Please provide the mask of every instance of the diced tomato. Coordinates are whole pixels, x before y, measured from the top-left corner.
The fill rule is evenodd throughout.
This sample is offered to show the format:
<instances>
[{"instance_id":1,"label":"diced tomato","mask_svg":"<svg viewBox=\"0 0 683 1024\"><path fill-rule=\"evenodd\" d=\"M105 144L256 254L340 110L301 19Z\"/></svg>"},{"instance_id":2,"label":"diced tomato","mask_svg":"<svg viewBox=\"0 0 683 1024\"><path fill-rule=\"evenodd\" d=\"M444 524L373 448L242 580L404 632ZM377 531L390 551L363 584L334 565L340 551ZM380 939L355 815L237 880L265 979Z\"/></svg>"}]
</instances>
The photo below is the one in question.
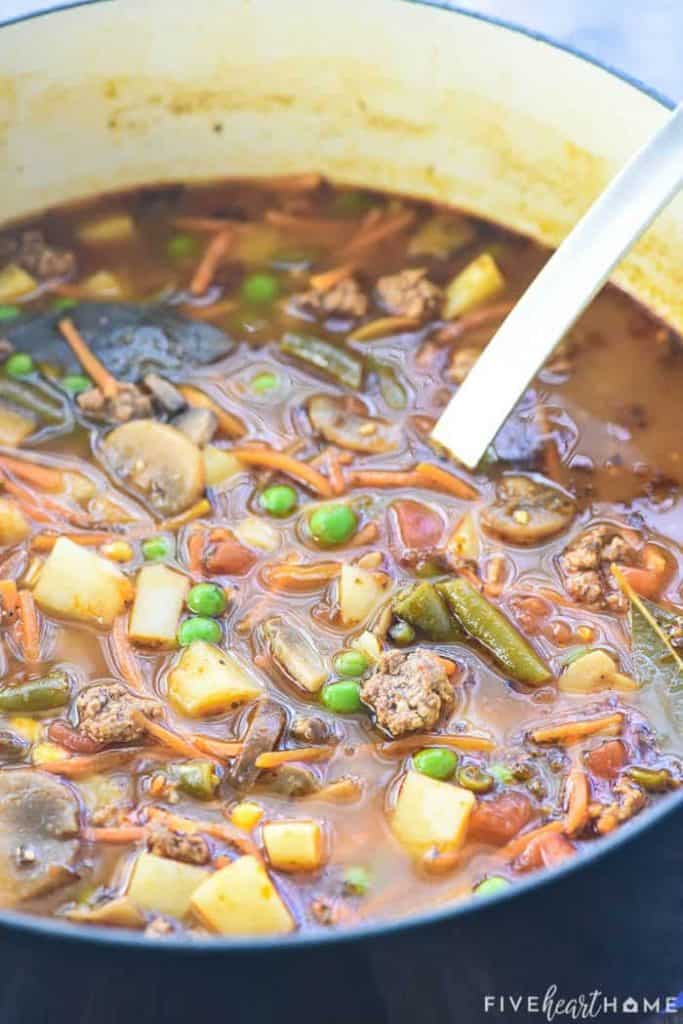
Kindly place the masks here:
<instances>
[{"instance_id":1,"label":"diced tomato","mask_svg":"<svg viewBox=\"0 0 683 1024\"><path fill-rule=\"evenodd\" d=\"M441 540L444 529L444 524L440 515L428 506L413 500L400 500L393 503L392 507L395 517L401 543L406 548L419 551L430 550L438 546Z\"/></svg>"},{"instance_id":2,"label":"diced tomato","mask_svg":"<svg viewBox=\"0 0 683 1024\"><path fill-rule=\"evenodd\" d=\"M517 870L524 871L553 866L562 862L575 854L576 848L572 842L561 833L547 833L532 840L517 860L516 865Z\"/></svg>"},{"instance_id":3,"label":"diced tomato","mask_svg":"<svg viewBox=\"0 0 683 1024\"><path fill-rule=\"evenodd\" d=\"M215 575L244 575L250 570L257 560L256 554L238 541L232 532L226 529L217 529L210 532L204 555L204 567L208 574Z\"/></svg>"},{"instance_id":4,"label":"diced tomato","mask_svg":"<svg viewBox=\"0 0 683 1024\"><path fill-rule=\"evenodd\" d=\"M47 731L49 739L68 750L78 753L94 753L104 749L102 744L80 733L68 722L58 718L50 724Z\"/></svg>"},{"instance_id":5,"label":"diced tomato","mask_svg":"<svg viewBox=\"0 0 683 1024\"><path fill-rule=\"evenodd\" d=\"M590 772L602 778L611 779L615 777L626 762L626 749L622 741L617 738L603 743L588 753L586 757L586 764Z\"/></svg>"},{"instance_id":6,"label":"diced tomato","mask_svg":"<svg viewBox=\"0 0 683 1024\"><path fill-rule=\"evenodd\" d=\"M479 801L471 814L469 832L472 838L494 845L502 845L514 837L535 816L535 808L530 798L521 792L510 791L492 799Z\"/></svg>"}]
</instances>

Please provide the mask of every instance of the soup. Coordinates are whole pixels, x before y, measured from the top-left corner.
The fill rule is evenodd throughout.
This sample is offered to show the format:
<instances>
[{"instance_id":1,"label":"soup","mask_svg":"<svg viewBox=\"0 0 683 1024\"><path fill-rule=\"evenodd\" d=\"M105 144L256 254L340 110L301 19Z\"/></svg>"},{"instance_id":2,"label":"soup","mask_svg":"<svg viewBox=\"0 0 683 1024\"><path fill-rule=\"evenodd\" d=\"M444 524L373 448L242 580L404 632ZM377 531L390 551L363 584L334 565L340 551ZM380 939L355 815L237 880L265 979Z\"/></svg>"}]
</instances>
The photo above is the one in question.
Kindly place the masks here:
<instances>
[{"instance_id":1,"label":"soup","mask_svg":"<svg viewBox=\"0 0 683 1024\"><path fill-rule=\"evenodd\" d=\"M273 935L396 917L501 891L533 872L575 859L680 785L681 674L679 397L683 387L681 341L622 294L606 288L540 374L474 474L467 472L429 439L434 421L548 253L497 227L417 200L337 186L307 173L296 177L141 190L58 209L6 230L0 239L0 405L2 680L0 691L0 904L29 912L164 936L176 934Z\"/></svg>"}]
</instances>

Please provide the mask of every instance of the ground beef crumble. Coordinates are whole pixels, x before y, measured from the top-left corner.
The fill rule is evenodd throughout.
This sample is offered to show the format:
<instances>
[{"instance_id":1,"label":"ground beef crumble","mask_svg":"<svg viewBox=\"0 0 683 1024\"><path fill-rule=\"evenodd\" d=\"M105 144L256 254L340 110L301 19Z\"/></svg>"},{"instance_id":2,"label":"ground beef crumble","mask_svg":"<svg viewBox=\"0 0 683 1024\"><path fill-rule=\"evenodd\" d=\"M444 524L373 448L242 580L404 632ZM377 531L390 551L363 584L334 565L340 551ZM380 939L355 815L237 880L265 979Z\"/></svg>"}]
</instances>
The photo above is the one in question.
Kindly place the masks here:
<instances>
[{"instance_id":1,"label":"ground beef crumble","mask_svg":"<svg viewBox=\"0 0 683 1024\"><path fill-rule=\"evenodd\" d=\"M144 736L144 729L134 721L133 712L137 710L152 718L159 718L162 713L162 706L153 699L139 697L131 692L122 684L110 682L96 684L83 690L76 699L76 706L79 722L78 727L80 731L91 739L101 744L120 743L129 743Z\"/></svg>"},{"instance_id":2,"label":"ground beef crumble","mask_svg":"<svg viewBox=\"0 0 683 1024\"><path fill-rule=\"evenodd\" d=\"M157 824L149 832L147 842L149 851L158 856L192 864L200 865L207 864L211 859L211 851L205 839L198 834L193 834L172 830L162 825Z\"/></svg>"},{"instance_id":3,"label":"ground beef crumble","mask_svg":"<svg viewBox=\"0 0 683 1024\"><path fill-rule=\"evenodd\" d=\"M452 685L438 656L423 648L408 652L392 651L383 654L372 675L362 683L361 698L375 713L377 724L392 736L398 736L411 731L431 728L437 723L443 710L448 709L454 702Z\"/></svg>"},{"instance_id":4,"label":"ground beef crumble","mask_svg":"<svg viewBox=\"0 0 683 1024\"><path fill-rule=\"evenodd\" d=\"M376 283L376 295L379 302L389 315L402 316L417 320L427 319L438 311L442 298L441 289L428 279L426 270L422 268L411 268L392 275L381 277Z\"/></svg>"},{"instance_id":5,"label":"ground beef crumble","mask_svg":"<svg viewBox=\"0 0 683 1024\"><path fill-rule=\"evenodd\" d=\"M600 524L587 530L574 539L561 554L559 562L565 588L574 601L594 609L624 612L627 608L627 600L621 591L611 571L613 564L636 566L639 560L639 549L614 525Z\"/></svg>"},{"instance_id":6,"label":"ground beef crumble","mask_svg":"<svg viewBox=\"0 0 683 1024\"><path fill-rule=\"evenodd\" d=\"M46 241L41 231L32 229L24 231L19 237L5 237L0 240L0 264L11 261L16 263L40 281L71 276L76 268L75 254L71 251L52 247Z\"/></svg>"},{"instance_id":7,"label":"ground beef crumble","mask_svg":"<svg viewBox=\"0 0 683 1024\"><path fill-rule=\"evenodd\" d=\"M322 317L333 316L348 318L358 318L364 316L367 311L368 303L367 297L360 285L355 278L348 276L324 289L312 289L293 297L294 304L302 310Z\"/></svg>"},{"instance_id":8,"label":"ground beef crumble","mask_svg":"<svg viewBox=\"0 0 683 1024\"><path fill-rule=\"evenodd\" d=\"M76 402L78 406L83 413L95 419L107 422L124 423L136 418L147 418L153 414L153 405L150 396L146 395L134 384L121 382L115 395L109 399L99 388L93 387L77 396Z\"/></svg>"}]
</instances>

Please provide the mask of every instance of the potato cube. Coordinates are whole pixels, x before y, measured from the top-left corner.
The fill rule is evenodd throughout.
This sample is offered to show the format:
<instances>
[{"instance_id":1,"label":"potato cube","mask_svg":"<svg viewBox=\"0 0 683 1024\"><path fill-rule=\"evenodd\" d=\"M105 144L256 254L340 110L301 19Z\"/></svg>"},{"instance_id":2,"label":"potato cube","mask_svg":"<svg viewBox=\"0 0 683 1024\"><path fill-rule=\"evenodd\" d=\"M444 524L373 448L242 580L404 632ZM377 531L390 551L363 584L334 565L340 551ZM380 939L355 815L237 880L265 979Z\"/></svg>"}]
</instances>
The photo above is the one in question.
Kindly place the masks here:
<instances>
[{"instance_id":1,"label":"potato cube","mask_svg":"<svg viewBox=\"0 0 683 1024\"><path fill-rule=\"evenodd\" d=\"M199 717L226 711L242 703L260 696L262 692L261 685L235 657L213 645L201 640L197 640L185 648L168 678L168 690L170 698L183 713L192 717Z\"/></svg>"},{"instance_id":2,"label":"potato cube","mask_svg":"<svg viewBox=\"0 0 683 1024\"><path fill-rule=\"evenodd\" d=\"M239 522L234 528L235 535L241 543L254 548L272 553L280 546L280 535L273 527L262 519L254 516L248 516Z\"/></svg>"},{"instance_id":3,"label":"potato cube","mask_svg":"<svg viewBox=\"0 0 683 1024\"><path fill-rule=\"evenodd\" d=\"M207 445L202 452L204 463L206 482L208 486L216 487L226 483L245 471L244 464L229 452L211 445Z\"/></svg>"},{"instance_id":4,"label":"potato cube","mask_svg":"<svg viewBox=\"0 0 683 1024\"><path fill-rule=\"evenodd\" d=\"M559 689L565 692L582 693L593 693L608 689L633 690L638 688L637 683L629 677L620 673L614 660L606 651L599 649L594 649L583 654L569 663L559 676L558 683Z\"/></svg>"},{"instance_id":5,"label":"potato cube","mask_svg":"<svg viewBox=\"0 0 683 1024\"><path fill-rule=\"evenodd\" d=\"M457 850L465 840L469 818L476 802L473 792L442 781L436 780L417 772L409 771L406 775L400 790L392 818L392 830L399 841L412 852L418 855L434 847L443 850Z\"/></svg>"},{"instance_id":6,"label":"potato cube","mask_svg":"<svg viewBox=\"0 0 683 1024\"><path fill-rule=\"evenodd\" d=\"M36 431L38 420L34 414L24 409L20 409L10 404L0 401L0 444L10 447L17 447L28 437Z\"/></svg>"},{"instance_id":7,"label":"potato cube","mask_svg":"<svg viewBox=\"0 0 683 1024\"><path fill-rule=\"evenodd\" d=\"M60 537L41 569L34 592L36 602L43 611L108 627L133 596L134 588L125 575L110 561L64 537Z\"/></svg>"},{"instance_id":8,"label":"potato cube","mask_svg":"<svg viewBox=\"0 0 683 1024\"><path fill-rule=\"evenodd\" d=\"M10 303L19 298L35 291L38 287L36 280L17 264L11 263L0 270L0 303Z\"/></svg>"},{"instance_id":9,"label":"potato cube","mask_svg":"<svg viewBox=\"0 0 683 1024\"><path fill-rule=\"evenodd\" d=\"M0 497L0 545L10 545L21 542L30 532L30 528L19 505L10 499Z\"/></svg>"},{"instance_id":10,"label":"potato cube","mask_svg":"<svg viewBox=\"0 0 683 1024\"><path fill-rule=\"evenodd\" d=\"M176 645L179 622L189 585L188 578L170 569L163 564L144 566L138 574L135 599L130 617L129 636L132 641L152 647L172 647Z\"/></svg>"},{"instance_id":11,"label":"potato cube","mask_svg":"<svg viewBox=\"0 0 683 1024\"><path fill-rule=\"evenodd\" d=\"M388 594L389 578L385 573L371 571L358 566L345 564L342 568L339 583L339 599L342 622L346 625L352 625L365 621Z\"/></svg>"},{"instance_id":12,"label":"potato cube","mask_svg":"<svg viewBox=\"0 0 683 1024\"><path fill-rule=\"evenodd\" d=\"M141 909L166 914L181 919L187 914L192 896L199 886L210 877L210 872L205 868L143 852L137 858L134 864L127 892L127 897Z\"/></svg>"},{"instance_id":13,"label":"potato cube","mask_svg":"<svg viewBox=\"0 0 683 1024\"><path fill-rule=\"evenodd\" d=\"M505 280L491 254L484 252L470 263L451 280L446 289L442 315L445 320L461 316L499 293L505 286Z\"/></svg>"},{"instance_id":14,"label":"potato cube","mask_svg":"<svg viewBox=\"0 0 683 1024\"><path fill-rule=\"evenodd\" d=\"M262 863L255 856L243 856L217 871L194 891L191 900L192 909L205 925L215 932L228 935L257 935L280 934L292 931L295 926L292 916L280 897Z\"/></svg>"},{"instance_id":15,"label":"potato cube","mask_svg":"<svg viewBox=\"0 0 683 1024\"><path fill-rule=\"evenodd\" d=\"M137 232L134 222L128 213L112 213L94 218L83 223L77 229L78 238L84 244L93 246L126 244L134 241Z\"/></svg>"},{"instance_id":16,"label":"potato cube","mask_svg":"<svg viewBox=\"0 0 683 1024\"><path fill-rule=\"evenodd\" d=\"M322 829L317 822L310 820L278 821L265 824L262 829L263 840L270 863L274 869L285 871L312 871L319 868L323 860L324 846Z\"/></svg>"}]
</instances>

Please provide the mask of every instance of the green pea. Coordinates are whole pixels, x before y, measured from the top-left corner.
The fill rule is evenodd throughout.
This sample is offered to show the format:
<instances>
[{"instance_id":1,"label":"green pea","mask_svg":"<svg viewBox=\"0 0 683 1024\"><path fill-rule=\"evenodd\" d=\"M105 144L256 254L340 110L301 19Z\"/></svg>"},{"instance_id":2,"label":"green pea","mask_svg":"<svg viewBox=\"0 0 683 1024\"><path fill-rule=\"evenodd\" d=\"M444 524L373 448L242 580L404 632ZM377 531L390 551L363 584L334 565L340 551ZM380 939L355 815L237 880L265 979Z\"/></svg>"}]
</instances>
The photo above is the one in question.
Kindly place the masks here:
<instances>
[{"instance_id":1,"label":"green pea","mask_svg":"<svg viewBox=\"0 0 683 1024\"><path fill-rule=\"evenodd\" d=\"M364 895L370 887L372 879L369 871L361 865L355 865L347 868L343 876L343 885L346 893L359 896Z\"/></svg>"},{"instance_id":2,"label":"green pea","mask_svg":"<svg viewBox=\"0 0 683 1024\"><path fill-rule=\"evenodd\" d=\"M368 661L365 655L361 651L353 650L349 650L341 653L334 659L334 668L339 675L354 678L361 677L368 667Z\"/></svg>"},{"instance_id":3,"label":"green pea","mask_svg":"<svg viewBox=\"0 0 683 1024\"><path fill-rule=\"evenodd\" d=\"M142 545L142 552L145 559L151 561L156 561L164 559L172 555L172 543L167 537L159 536L144 541Z\"/></svg>"},{"instance_id":4,"label":"green pea","mask_svg":"<svg viewBox=\"0 0 683 1024\"><path fill-rule=\"evenodd\" d=\"M198 640L202 640L208 643L218 644L222 637L222 628L215 619L203 616L193 616L183 621L180 626L178 634L178 641L181 646L187 646Z\"/></svg>"},{"instance_id":5,"label":"green pea","mask_svg":"<svg viewBox=\"0 0 683 1024\"><path fill-rule=\"evenodd\" d=\"M14 305L4 304L6 305L0 305L0 322L9 322L15 320L21 315L21 311L19 307Z\"/></svg>"},{"instance_id":6,"label":"green pea","mask_svg":"<svg viewBox=\"0 0 683 1024\"><path fill-rule=\"evenodd\" d=\"M179 234L172 237L168 242L166 246L166 250L168 257L174 260L179 260L188 259L197 255L199 248L197 240L189 235L183 234Z\"/></svg>"},{"instance_id":7,"label":"green pea","mask_svg":"<svg viewBox=\"0 0 683 1024\"><path fill-rule=\"evenodd\" d=\"M516 779L513 769L502 763L493 763L489 765L489 771L496 782L505 785L509 784Z\"/></svg>"},{"instance_id":8,"label":"green pea","mask_svg":"<svg viewBox=\"0 0 683 1024\"><path fill-rule=\"evenodd\" d=\"M483 794L488 792L494 787L495 781L493 775L477 766L471 764L462 766L458 771L457 779L458 785L477 794Z\"/></svg>"},{"instance_id":9,"label":"green pea","mask_svg":"<svg viewBox=\"0 0 683 1024\"><path fill-rule=\"evenodd\" d=\"M54 709L65 705L69 702L70 694L70 686L68 678L64 672L56 671L46 676L3 687L0 691L0 712L25 713L37 712Z\"/></svg>"},{"instance_id":10,"label":"green pea","mask_svg":"<svg viewBox=\"0 0 683 1024\"><path fill-rule=\"evenodd\" d=\"M77 307L78 303L76 299L69 297L57 297L52 303L52 310L57 313L65 312L73 309Z\"/></svg>"},{"instance_id":11,"label":"green pea","mask_svg":"<svg viewBox=\"0 0 683 1024\"><path fill-rule=\"evenodd\" d=\"M311 515L309 521L309 528L312 536L321 546L332 546L345 543L351 538L357 529L358 521L355 511L349 505L336 503L319 506Z\"/></svg>"},{"instance_id":12,"label":"green pea","mask_svg":"<svg viewBox=\"0 0 683 1024\"><path fill-rule=\"evenodd\" d=\"M398 621L389 629L389 636L397 646L402 647L408 646L414 642L416 636L415 631L411 625L404 621Z\"/></svg>"},{"instance_id":13,"label":"green pea","mask_svg":"<svg viewBox=\"0 0 683 1024\"><path fill-rule=\"evenodd\" d=\"M92 382L87 376L78 374L66 375L59 381L60 385L64 390L73 395L77 395L89 390L92 386Z\"/></svg>"},{"instance_id":14,"label":"green pea","mask_svg":"<svg viewBox=\"0 0 683 1024\"><path fill-rule=\"evenodd\" d=\"M322 692L322 703L331 711L338 714L347 714L357 712L362 709L362 703L360 697L360 684L356 681L349 680L330 684L325 687Z\"/></svg>"},{"instance_id":15,"label":"green pea","mask_svg":"<svg viewBox=\"0 0 683 1024\"><path fill-rule=\"evenodd\" d=\"M266 371L258 374L253 377L250 382L250 387L253 392L257 394L265 394L277 388L280 382L279 377L274 373Z\"/></svg>"},{"instance_id":16,"label":"green pea","mask_svg":"<svg viewBox=\"0 0 683 1024\"><path fill-rule=\"evenodd\" d=\"M242 283L241 294L244 301L253 305L269 305L277 299L280 293L280 286L276 277L265 272L249 274Z\"/></svg>"},{"instance_id":17,"label":"green pea","mask_svg":"<svg viewBox=\"0 0 683 1024\"><path fill-rule=\"evenodd\" d=\"M19 378L28 375L34 370L35 366L33 359L28 353L15 353L9 357L5 363L5 370L8 376L15 378Z\"/></svg>"},{"instance_id":18,"label":"green pea","mask_svg":"<svg viewBox=\"0 0 683 1024\"><path fill-rule=\"evenodd\" d=\"M188 795L200 800L212 800L220 780L211 762L198 760L192 760L176 767L173 773L176 780L177 788Z\"/></svg>"},{"instance_id":19,"label":"green pea","mask_svg":"<svg viewBox=\"0 0 683 1024\"><path fill-rule=\"evenodd\" d=\"M511 882L507 879L501 876L494 875L485 879L476 885L474 889L475 894L481 896L488 896L508 888L511 886Z\"/></svg>"},{"instance_id":20,"label":"green pea","mask_svg":"<svg viewBox=\"0 0 683 1024\"><path fill-rule=\"evenodd\" d=\"M198 583L190 589L187 598L187 606L193 612L201 616L209 616L213 617L221 615L226 609L227 602L224 590L215 583Z\"/></svg>"},{"instance_id":21,"label":"green pea","mask_svg":"<svg viewBox=\"0 0 683 1024\"><path fill-rule=\"evenodd\" d=\"M291 514L297 506L298 498L296 490L288 485L283 484L268 486L262 493L259 500L261 507L269 514L275 517L282 518Z\"/></svg>"},{"instance_id":22,"label":"green pea","mask_svg":"<svg viewBox=\"0 0 683 1024\"><path fill-rule=\"evenodd\" d=\"M416 753L413 757L413 763L417 771L434 779L443 780L451 778L457 768L458 758L453 751L443 748L425 748Z\"/></svg>"}]
</instances>

